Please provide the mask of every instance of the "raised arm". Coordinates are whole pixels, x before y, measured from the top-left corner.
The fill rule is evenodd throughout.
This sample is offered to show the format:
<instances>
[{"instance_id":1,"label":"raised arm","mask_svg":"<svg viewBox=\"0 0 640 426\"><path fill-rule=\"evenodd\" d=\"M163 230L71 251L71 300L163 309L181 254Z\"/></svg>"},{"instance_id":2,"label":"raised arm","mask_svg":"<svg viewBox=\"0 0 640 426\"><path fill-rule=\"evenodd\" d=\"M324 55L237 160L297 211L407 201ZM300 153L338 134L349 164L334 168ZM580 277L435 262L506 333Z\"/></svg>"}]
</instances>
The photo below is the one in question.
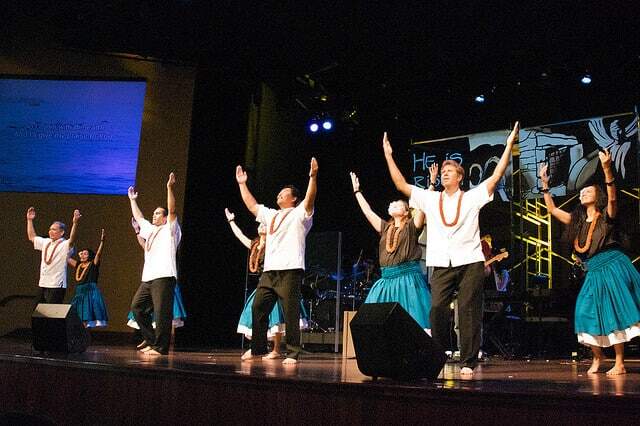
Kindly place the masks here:
<instances>
[{"instance_id":1,"label":"raised arm","mask_svg":"<svg viewBox=\"0 0 640 426\"><path fill-rule=\"evenodd\" d=\"M611 218L615 218L617 214L617 205L615 181L615 176L611 168L611 155L609 150L605 150L598 153L601 164L604 174L608 200L607 207L607 215Z\"/></svg>"},{"instance_id":2,"label":"raised arm","mask_svg":"<svg viewBox=\"0 0 640 426\"><path fill-rule=\"evenodd\" d=\"M354 172L350 172L351 182L352 180L353 191L357 201L362 211L369 222L378 233L382 232L382 219L373 211L363 195L360 190L360 186L358 177Z\"/></svg>"},{"instance_id":3,"label":"raised arm","mask_svg":"<svg viewBox=\"0 0 640 426\"><path fill-rule=\"evenodd\" d=\"M74 245L77 238L77 225L79 221L82 216L80 213L80 211L76 209L73 214L72 225L71 230L69 236L69 247L75 246Z\"/></svg>"},{"instance_id":4,"label":"raised arm","mask_svg":"<svg viewBox=\"0 0 640 426\"><path fill-rule=\"evenodd\" d=\"M144 217L137 204L137 200L138 194L134 189L133 187L129 187L128 190L128 196L130 200L130 202L132 214L136 221L144 219Z\"/></svg>"},{"instance_id":5,"label":"raised arm","mask_svg":"<svg viewBox=\"0 0 640 426\"><path fill-rule=\"evenodd\" d=\"M96 251L93 261L94 265L99 265L101 260L101 256L103 248L105 236L104 228L101 231L101 236L100 243Z\"/></svg>"},{"instance_id":6,"label":"raised arm","mask_svg":"<svg viewBox=\"0 0 640 426\"><path fill-rule=\"evenodd\" d=\"M387 136L387 132L384 132L383 139L383 148L386 162L393 182L397 189L406 196L409 197L411 196L411 187L406 181L406 180L397 166L392 156L393 152L392 148Z\"/></svg>"},{"instance_id":7,"label":"raised arm","mask_svg":"<svg viewBox=\"0 0 640 426\"><path fill-rule=\"evenodd\" d=\"M131 219L131 224L136 234L136 238L140 246L144 249L145 247L146 241L143 237L139 235L140 229L140 227L138 223L133 216Z\"/></svg>"},{"instance_id":8,"label":"raised arm","mask_svg":"<svg viewBox=\"0 0 640 426\"><path fill-rule=\"evenodd\" d=\"M511 152L514 144L518 139L520 127L518 120L515 124L506 141L506 145L501 157L493 173L486 181L487 190L490 196L493 194L500 180L504 174L511 158Z\"/></svg>"},{"instance_id":9,"label":"raised arm","mask_svg":"<svg viewBox=\"0 0 640 426\"><path fill-rule=\"evenodd\" d=\"M419 209L414 209L413 218L414 224L417 229L421 229L424 226L426 219L424 212Z\"/></svg>"},{"instance_id":10,"label":"raised arm","mask_svg":"<svg viewBox=\"0 0 640 426\"><path fill-rule=\"evenodd\" d=\"M236 180L239 186L241 196L243 201L250 212L255 216L257 216L258 208L258 204L256 200L249 190L247 184L247 174L239 164L236 168Z\"/></svg>"},{"instance_id":11,"label":"raised arm","mask_svg":"<svg viewBox=\"0 0 640 426\"><path fill-rule=\"evenodd\" d=\"M225 207L225 214L228 222L233 232L236 237L246 248L251 249L251 240L243 234L243 233L234 221L235 217L234 213L232 213Z\"/></svg>"},{"instance_id":12,"label":"raised arm","mask_svg":"<svg viewBox=\"0 0 640 426\"><path fill-rule=\"evenodd\" d=\"M71 248L69 251L68 255L67 260L68 265L74 268L77 266L77 262L73 257L75 254L75 249Z\"/></svg>"},{"instance_id":13,"label":"raised arm","mask_svg":"<svg viewBox=\"0 0 640 426\"><path fill-rule=\"evenodd\" d=\"M539 173L542 184L542 190L546 207L549 213L563 224L568 225L571 221L571 214L555 206L553 198L549 192L549 176L547 172L548 166L546 163L542 163L540 169Z\"/></svg>"},{"instance_id":14,"label":"raised arm","mask_svg":"<svg viewBox=\"0 0 640 426\"><path fill-rule=\"evenodd\" d=\"M309 181L305 197L303 201L303 206L308 215L313 213L315 200L317 192L317 182L318 164L316 159L312 157L310 164Z\"/></svg>"},{"instance_id":15,"label":"raised arm","mask_svg":"<svg viewBox=\"0 0 640 426\"><path fill-rule=\"evenodd\" d=\"M168 218L167 218L169 222L174 222L177 216L176 213L175 201L174 190L174 186L176 181L175 174L171 172L168 179L167 184L167 207L168 211L167 212Z\"/></svg>"},{"instance_id":16,"label":"raised arm","mask_svg":"<svg viewBox=\"0 0 640 426\"><path fill-rule=\"evenodd\" d=\"M29 207L26 213L27 236L29 241L33 242L37 235L33 222L35 218L36 214L35 208L33 207Z\"/></svg>"}]
</instances>

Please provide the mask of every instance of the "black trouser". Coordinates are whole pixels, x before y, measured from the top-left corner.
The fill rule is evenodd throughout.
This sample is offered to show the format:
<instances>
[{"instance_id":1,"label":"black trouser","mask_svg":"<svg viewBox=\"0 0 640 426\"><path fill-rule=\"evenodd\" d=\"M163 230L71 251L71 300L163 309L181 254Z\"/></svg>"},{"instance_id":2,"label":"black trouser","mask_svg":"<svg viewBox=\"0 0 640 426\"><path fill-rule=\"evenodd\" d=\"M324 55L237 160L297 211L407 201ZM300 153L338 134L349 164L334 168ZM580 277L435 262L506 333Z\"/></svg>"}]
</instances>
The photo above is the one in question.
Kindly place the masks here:
<instances>
[{"instance_id":1,"label":"black trouser","mask_svg":"<svg viewBox=\"0 0 640 426\"><path fill-rule=\"evenodd\" d=\"M174 292L176 281L175 277L164 277L145 282L142 282L132 300L131 309L145 341L154 349L163 354L167 354L170 342L173 314ZM155 320L155 332L152 326L152 320ZM153 311L153 315L149 315L151 308Z\"/></svg>"},{"instance_id":2,"label":"black trouser","mask_svg":"<svg viewBox=\"0 0 640 426\"><path fill-rule=\"evenodd\" d=\"M252 307L252 338L251 347L252 355L261 355L267 353L267 333L269 316L279 298L282 302L285 317L287 352L287 357L297 359L300 352L300 328L299 324L300 310L300 286L305 272L301 269L270 271L263 272L260 278Z\"/></svg>"},{"instance_id":3,"label":"black trouser","mask_svg":"<svg viewBox=\"0 0 640 426\"><path fill-rule=\"evenodd\" d=\"M477 358L480 347L483 306L483 296L484 266L483 261L456 267L435 267L431 279L431 286L432 304L430 316L432 328L432 337L445 349L448 345L450 330L450 306L456 289L459 310L460 360L462 366L473 368L477 365Z\"/></svg>"},{"instance_id":4,"label":"black trouser","mask_svg":"<svg viewBox=\"0 0 640 426\"><path fill-rule=\"evenodd\" d=\"M63 303L66 291L66 288L53 288L39 287L39 292L36 298L36 305L40 303L59 304Z\"/></svg>"}]
</instances>

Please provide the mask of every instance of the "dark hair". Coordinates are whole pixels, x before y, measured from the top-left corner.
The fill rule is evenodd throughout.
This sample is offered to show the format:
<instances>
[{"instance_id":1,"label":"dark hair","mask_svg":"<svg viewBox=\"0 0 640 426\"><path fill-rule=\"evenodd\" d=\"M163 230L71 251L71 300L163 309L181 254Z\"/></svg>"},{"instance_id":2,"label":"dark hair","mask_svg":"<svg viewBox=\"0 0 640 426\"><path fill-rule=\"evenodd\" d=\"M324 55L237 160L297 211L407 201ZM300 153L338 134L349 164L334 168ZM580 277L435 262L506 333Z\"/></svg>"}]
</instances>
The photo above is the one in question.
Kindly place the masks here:
<instances>
[{"instance_id":1,"label":"dark hair","mask_svg":"<svg viewBox=\"0 0 640 426\"><path fill-rule=\"evenodd\" d=\"M92 249L86 248L84 248L78 251L78 253L79 253L86 250L88 253L88 261L93 261L95 257L95 253Z\"/></svg>"},{"instance_id":2,"label":"dark hair","mask_svg":"<svg viewBox=\"0 0 640 426\"><path fill-rule=\"evenodd\" d=\"M576 237L581 227L587 219L587 214L586 209L582 204L578 204L571 213L571 220L565 229L563 236L563 240L571 245ZM603 213L607 205L608 199L606 194L599 185L593 184L585 187L593 186L596 192L596 198L595 207L599 212Z\"/></svg>"},{"instance_id":3,"label":"dark hair","mask_svg":"<svg viewBox=\"0 0 640 426\"><path fill-rule=\"evenodd\" d=\"M163 216L168 216L168 209L163 206L159 206L156 208L159 208L163 210Z\"/></svg>"},{"instance_id":4,"label":"dark hair","mask_svg":"<svg viewBox=\"0 0 640 426\"><path fill-rule=\"evenodd\" d=\"M300 202L300 193L298 189L298 188L293 185L287 185L282 188L284 189L290 189L292 196L296 198L295 206L296 205L297 206Z\"/></svg>"}]
</instances>

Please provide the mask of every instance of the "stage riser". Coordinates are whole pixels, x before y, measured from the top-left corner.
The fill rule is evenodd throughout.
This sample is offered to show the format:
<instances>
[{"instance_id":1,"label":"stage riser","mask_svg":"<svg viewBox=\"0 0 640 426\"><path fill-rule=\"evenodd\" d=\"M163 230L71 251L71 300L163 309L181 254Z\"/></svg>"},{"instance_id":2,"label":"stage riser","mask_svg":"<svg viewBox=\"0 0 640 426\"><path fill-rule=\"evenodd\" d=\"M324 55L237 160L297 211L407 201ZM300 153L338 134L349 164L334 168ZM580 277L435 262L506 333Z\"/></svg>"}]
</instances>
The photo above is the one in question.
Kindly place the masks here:
<instances>
[{"instance_id":1,"label":"stage riser","mask_svg":"<svg viewBox=\"0 0 640 426\"><path fill-rule=\"evenodd\" d=\"M186 374L171 372L146 371L138 366L133 370L106 367L78 368L53 365L1 360L0 365L0 387L1 413L14 412L36 414L47 417L58 424L258 424L269 423L292 424L456 424L467 424L474 419L481 424L504 423L505 419L518 419L517 424L586 423L625 424L636 415L635 405L624 398L584 398L510 394L490 395L461 390L452 391L445 389L428 391L385 386L384 380L374 384L337 384L288 380L284 377L269 379L220 375Z\"/></svg>"}]
</instances>

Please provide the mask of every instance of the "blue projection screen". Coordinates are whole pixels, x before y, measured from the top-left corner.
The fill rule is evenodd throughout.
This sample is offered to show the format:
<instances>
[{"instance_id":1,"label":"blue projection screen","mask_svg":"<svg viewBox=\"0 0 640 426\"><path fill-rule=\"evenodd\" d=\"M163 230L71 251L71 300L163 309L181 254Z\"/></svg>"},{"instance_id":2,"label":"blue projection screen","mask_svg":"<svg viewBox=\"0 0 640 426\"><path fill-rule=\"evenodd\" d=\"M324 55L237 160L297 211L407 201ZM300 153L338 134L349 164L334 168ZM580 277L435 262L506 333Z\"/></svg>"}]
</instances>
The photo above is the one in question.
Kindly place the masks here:
<instances>
[{"instance_id":1,"label":"blue projection screen","mask_svg":"<svg viewBox=\"0 0 640 426\"><path fill-rule=\"evenodd\" d=\"M42 79L0 77L0 192L40 192L121 195L126 194L128 187L135 184L146 83L139 80L113 81Z\"/></svg>"}]
</instances>

